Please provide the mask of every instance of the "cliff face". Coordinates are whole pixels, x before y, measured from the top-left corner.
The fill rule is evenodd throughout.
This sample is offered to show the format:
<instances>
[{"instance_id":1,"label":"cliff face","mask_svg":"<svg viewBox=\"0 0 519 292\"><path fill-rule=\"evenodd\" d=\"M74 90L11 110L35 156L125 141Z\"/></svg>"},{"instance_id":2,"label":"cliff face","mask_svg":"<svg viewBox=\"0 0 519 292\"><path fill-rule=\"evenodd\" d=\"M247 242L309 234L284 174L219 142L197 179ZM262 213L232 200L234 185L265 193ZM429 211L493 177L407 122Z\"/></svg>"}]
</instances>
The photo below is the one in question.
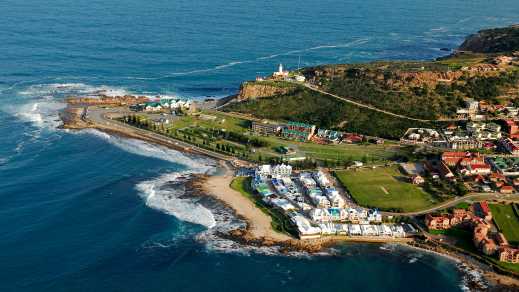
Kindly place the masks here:
<instances>
[{"instance_id":1,"label":"cliff face","mask_svg":"<svg viewBox=\"0 0 519 292\"><path fill-rule=\"evenodd\" d=\"M288 94L295 88L289 85L285 86L276 85L269 82L246 82L241 85L239 93L237 97L238 101L242 101L265 97Z\"/></svg>"},{"instance_id":2,"label":"cliff face","mask_svg":"<svg viewBox=\"0 0 519 292\"><path fill-rule=\"evenodd\" d=\"M477 53L488 53L511 52L519 50L519 25L514 25L509 27L483 30L480 31L476 34L469 36L462 44L458 49L464 51L469 51Z\"/></svg>"}]
</instances>

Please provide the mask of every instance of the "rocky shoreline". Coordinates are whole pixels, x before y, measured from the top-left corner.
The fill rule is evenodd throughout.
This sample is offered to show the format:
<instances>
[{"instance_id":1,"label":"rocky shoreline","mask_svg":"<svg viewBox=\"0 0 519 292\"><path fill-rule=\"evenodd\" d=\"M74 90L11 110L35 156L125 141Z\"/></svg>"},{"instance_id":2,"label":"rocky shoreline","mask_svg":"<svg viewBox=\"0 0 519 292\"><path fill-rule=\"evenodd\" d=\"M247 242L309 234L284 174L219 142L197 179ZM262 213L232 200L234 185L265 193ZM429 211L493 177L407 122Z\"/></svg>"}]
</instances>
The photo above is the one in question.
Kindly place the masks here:
<instances>
[{"instance_id":1,"label":"rocky shoreline","mask_svg":"<svg viewBox=\"0 0 519 292\"><path fill-rule=\"evenodd\" d=\"M217 235L222 238L227 239L245 246L260 247L277 247L281 254L288 254L294 252L301 252L309 254L317 254L322 252L329 248L345 242L384 243L387 241L377 241L362 239L350 239L334 236L311 240L301 240L282 235L286 238L273 238L269 236L259 236L251 231L251 221L247 218L236 213L236 209L227 202L207 191L206 186L208 180L215 176L203 175L193 175L186 183L186 188L191 196L205 196L209 195L234 211L235 215L246 223L246 229L237 229L226 232L218 232ZM519 280L513 277L501 274L488 265L470 256L447 250L430 242L415 240L410 241L395 241L399 244L402 244L428 252L432 252L437 254L462 263L471 269L480 273L489 284L488 289L483 289L478 280L470 282L469 289L477 291L519 291ZM78 109L65 113L73 117L68 120L64 119L64 128L77 130L91 128L126 138L139 139L148 142L157 144L180 151L187 152L183 148L129 132L104 126L102 127L86 122L82 119L78 118L82 112Z\"/></svg>"}]
</instances>

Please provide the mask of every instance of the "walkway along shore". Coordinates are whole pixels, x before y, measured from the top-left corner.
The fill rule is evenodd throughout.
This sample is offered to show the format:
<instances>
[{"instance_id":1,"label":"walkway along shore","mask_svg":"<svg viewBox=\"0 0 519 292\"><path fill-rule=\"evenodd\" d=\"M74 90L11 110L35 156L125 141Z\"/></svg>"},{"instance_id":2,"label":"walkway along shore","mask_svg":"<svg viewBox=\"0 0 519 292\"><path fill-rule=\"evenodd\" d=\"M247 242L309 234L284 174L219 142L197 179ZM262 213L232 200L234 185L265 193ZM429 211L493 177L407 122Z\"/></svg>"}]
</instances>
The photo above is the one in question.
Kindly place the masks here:
<instances>
[{"instance_id":1,"label":"walkway along shore","mask_svg":"<svg viewBox=\"0 0 519 292\"><path fill-rule=\"evenodd\" d=\"M89 119L85 119L80 123L67 125L63 127L76 130L92 128L112 134L158 144L172 149L209 157L218 160L224 172L218 175L200 177L191 184L196 187L205 195L210 195L234 210L236 214L247 222L247 230L237 230L221 235L244 244L258 246L279 246L281 252L302 251L313 253L318 253L324 249L341 243L350 242L377 243L391 243L402 244L423 250L433 252L454 260L459 260L467 264L472 268L479 271L492 285L495 291L517 291L518 287L517 279L499 274L483 263L475 263L476 259L468 258L464 255L439 251L428 245L418 244L414 239L408 238L355 237L335 236L326 236L318 239L300 240L275 231L272 227L270 217L259 209L248 199L230 187L233 177L232 162L236 160L235 158L210 151L167 137L145 130L139 129L111 119L117 116L117 114L102 110L91 112Z\"/></svg>"},{"instance_id":2,"label":"walkway along shore","mask_svg":"<svg viewBox=\"0 0 519 292\"><path fill-rule=\"evenodd\" d=\"M135 139L139 139L147 142L154 143L177 150L189 153L206 156L218 160L224 172L222 175L214 175L200 178L198 185L201 190L219 200L234 210L238 216L244 218L248 225L246 233L234 233L249 241L262 241L290 246L294 249L306 250L313 252L320 250L324 247L340 241L371 242L408 242L410 239L390 238L327 236L319 239L305 240L300 240L278 232L272 228L270 217L255 206L254 203L230 187L233 177L233 164L239 159L197 147L179 140L127 125L114 119L122 116L126 113L96 108L89 111L81 121L83 122L68 124L63 127L76 130L91 128L112 134Z\"/></svg>"}]
</instances>

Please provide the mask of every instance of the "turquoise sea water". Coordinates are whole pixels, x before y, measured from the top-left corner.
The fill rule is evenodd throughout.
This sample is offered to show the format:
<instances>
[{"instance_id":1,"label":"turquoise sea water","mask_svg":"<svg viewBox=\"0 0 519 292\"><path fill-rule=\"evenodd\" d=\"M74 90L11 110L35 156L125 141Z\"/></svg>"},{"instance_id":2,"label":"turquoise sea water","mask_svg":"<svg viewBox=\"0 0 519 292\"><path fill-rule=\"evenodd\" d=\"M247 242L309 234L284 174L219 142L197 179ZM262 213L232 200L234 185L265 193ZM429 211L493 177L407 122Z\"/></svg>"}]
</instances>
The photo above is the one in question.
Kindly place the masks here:
<instances>
[{"instance_id":1,"label":"turquoise sea water","mask_svg":"<svg viewBox=\"0 0 519 292\"><path fill-rule=\"evenodd\" d=\"M201 98L235 93L241 81L272 72L280 61L290 68L296 67L300 56L303 66L325 63L359 62L380 59L428 59L444 55L440 48L454 48L469 34L483 28L518 23L519 5L516 0L420 0L316 1L156 0L69 1L65 0L2 0L0 4L0 259L0 291L262 291L276 289L291 291L335 290L342 291L455 291L462 289L463 278L454 264L442 258L390 245L350 245L339 247L335 256L282 256L269 249L256 250L219 239L213 232L242 224L228 210L210 199L185 196L184 175L214 170L214 162L200 157L188 157L180 153L133 140L122 139L93 131L77 133L57 130L57 111L63 107L62 98L72 94L165 94Z\"/></svg>"}]
</instances>

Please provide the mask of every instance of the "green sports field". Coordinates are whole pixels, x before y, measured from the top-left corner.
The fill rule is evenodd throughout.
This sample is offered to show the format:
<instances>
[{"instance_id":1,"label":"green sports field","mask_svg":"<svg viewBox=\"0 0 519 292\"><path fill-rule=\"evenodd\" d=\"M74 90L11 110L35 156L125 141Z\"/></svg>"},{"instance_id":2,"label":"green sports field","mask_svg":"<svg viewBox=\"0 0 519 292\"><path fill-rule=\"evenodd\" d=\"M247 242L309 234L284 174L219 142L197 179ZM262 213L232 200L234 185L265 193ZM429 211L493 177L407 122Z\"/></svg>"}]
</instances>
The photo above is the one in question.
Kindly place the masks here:
<instances>
[{"instance_id":1,"label":"green sports field","mask_svg":"<svg viewBox=\"0 0 519 292\"><path fill-rule=\"evenodd\" d=\"M337 177L348 190L356 202L362 206L378 208L382 210L390 210L402 212L407 212L420 210L428 207L437 202L431 196L420 188L408 182L406 177L402 175L396 166L390 167L382 167L374 169L367 169L340 171L336 172Z\"/></svg>"},{"instance_id":2,"label":"green sports field","mask_svg":"<svg viewBox=\"0 0 519 292\"><path fill-rule=\"evenodd\" d=\"M493 204L489 206L491 210L494 221L501 232L503 233L510 244L515 245L519 244L519 218L514 211L512 205Z\"/></svg>"}]
</instances>

